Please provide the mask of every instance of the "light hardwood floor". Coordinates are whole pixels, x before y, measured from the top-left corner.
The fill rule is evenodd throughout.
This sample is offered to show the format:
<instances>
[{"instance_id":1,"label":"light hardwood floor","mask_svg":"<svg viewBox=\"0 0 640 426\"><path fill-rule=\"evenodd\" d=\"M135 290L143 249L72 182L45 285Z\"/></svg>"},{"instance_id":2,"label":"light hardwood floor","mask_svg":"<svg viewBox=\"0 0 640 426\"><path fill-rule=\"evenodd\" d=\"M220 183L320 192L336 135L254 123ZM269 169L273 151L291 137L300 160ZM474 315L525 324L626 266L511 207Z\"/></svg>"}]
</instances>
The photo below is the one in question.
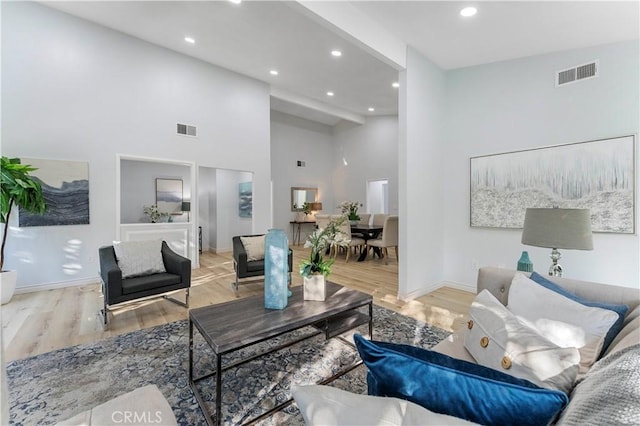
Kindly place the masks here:
<instances>
[{"instance_id":1,"label":"light hardwood floor","mask_svg":"<svg viewBox=\"0 0 640 426\"><path fill-rule=\"evenodd\" d=\"M187 310L169 301L157 298L133 303L115 310L110 320L110 330L103 331L98 313L102 305L102 297L99 283L89 285L15 295L10 303L2 306L2 323L6 362L78 344L94 342L104 338L187 318ZM329 279L339 284L371 294L376 305L382 306L450 331L457 328L462 324L474 295L468 292L444 287L412 301L404 302L397 299L398 271L396 259L392 253L388 265L376 259L357 263L353 257L345 263L345 254L340 254L335 262ZM200 257L201 267L193 271L190 304L191 308L199 307L235 299L231 286L234 276L231 252L218 254L205 253ZM301 285L302 280L296 269L302 258L308 256L308 250L294 246L294 272L292 276L292 286ZM262 284L251 283L240 286L240 297L262 293ZM177 298L183 297L184 291L175 293Z\"/></svg>"}]
</instances>

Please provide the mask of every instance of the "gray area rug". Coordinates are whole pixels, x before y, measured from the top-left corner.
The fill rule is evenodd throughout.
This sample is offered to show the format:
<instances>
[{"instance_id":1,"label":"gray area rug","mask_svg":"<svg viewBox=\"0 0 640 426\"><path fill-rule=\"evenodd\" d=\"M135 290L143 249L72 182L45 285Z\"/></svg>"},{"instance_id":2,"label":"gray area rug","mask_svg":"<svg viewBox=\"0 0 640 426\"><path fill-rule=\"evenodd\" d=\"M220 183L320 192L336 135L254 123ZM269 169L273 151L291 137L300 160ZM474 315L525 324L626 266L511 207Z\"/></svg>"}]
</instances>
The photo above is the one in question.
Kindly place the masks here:
<instances>
[{"instance_id":1,"label":"gray area rug","mask_svg":"<svg viewBox=\"0 0 640 426\"><path fill-rule=\"evenodd\" d=\"M106 339L93 344L79 345L8 363L7 368L10 393L10 423L17 425L40 425L53 424L146 384L156 384L167 399L180 425L202 425L207 424L188 384L188 322L183 320ZM320 335L224 372L222 377L223 387L223 424L236 425L247 421L290 398L290 385L316 383L360 359L356 350L335 339L326 340ZM374 306L374 339L415 345L428 348L445 338L450 333L381 307ZM214 371L213 354L197 331L194 340L197 355L195 364L196 374L201 375ZM366 371L363 365L330 384L357 393L366 393ZM292 404L260 423L264 425L287 424L304 424L296 405ZM224 364L232 363L240 357L245 358L269 348L265 343L247 347L230 357L224 358ZM198 388L213 410L215 398L215 386L213 380L199 382ZM308 328L282 336L269 344L276 344L293 338L300 333L310 333L314 329ZM368 330L366 326L357 330L365 336Z\"/></svg>"}]
</instances>

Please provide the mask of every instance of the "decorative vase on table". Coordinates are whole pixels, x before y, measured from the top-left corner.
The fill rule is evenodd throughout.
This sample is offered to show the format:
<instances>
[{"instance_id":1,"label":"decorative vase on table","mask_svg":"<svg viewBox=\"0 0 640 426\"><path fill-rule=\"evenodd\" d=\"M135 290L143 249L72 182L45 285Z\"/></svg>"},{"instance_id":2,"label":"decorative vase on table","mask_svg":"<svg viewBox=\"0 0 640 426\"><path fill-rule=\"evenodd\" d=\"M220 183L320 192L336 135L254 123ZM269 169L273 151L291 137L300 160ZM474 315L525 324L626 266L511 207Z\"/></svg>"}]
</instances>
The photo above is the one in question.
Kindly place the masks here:
<instances>
[{"instance_id":1,"label":"decorative vase on table","mask_svg":"<svg viewBox=\"0 0 640 426\"><path fill-rule=\"evenodd\" d=\"M533 272L533 264L530 259L527 251L523 251L520 258L517 263L517 269L518 271L529 272Z\"/></svg>"},{"instance_id":2,"label":"decorative vase on table","mask_svg":"<svg viewBox=\"0 0 640 426\"><path fill-rule=\"evenodd\" d=\"M326 293L325 276L321 274L315 274L303 277L303 296L304 300L315 301L324 301L326 298Z\"/></svg>"},{"instance_id":3,"label":"decorative vase on table","mask_svg":"<svg viewBox=\"0 0 640 426\"><path fill-rule=\"evenodd\" d=\"M287 306L288 296L288 249L288 240L285 231L281 229L269 229L265 239L265 308L270 309L283 309Z\"/></svg>"}]
</instances>

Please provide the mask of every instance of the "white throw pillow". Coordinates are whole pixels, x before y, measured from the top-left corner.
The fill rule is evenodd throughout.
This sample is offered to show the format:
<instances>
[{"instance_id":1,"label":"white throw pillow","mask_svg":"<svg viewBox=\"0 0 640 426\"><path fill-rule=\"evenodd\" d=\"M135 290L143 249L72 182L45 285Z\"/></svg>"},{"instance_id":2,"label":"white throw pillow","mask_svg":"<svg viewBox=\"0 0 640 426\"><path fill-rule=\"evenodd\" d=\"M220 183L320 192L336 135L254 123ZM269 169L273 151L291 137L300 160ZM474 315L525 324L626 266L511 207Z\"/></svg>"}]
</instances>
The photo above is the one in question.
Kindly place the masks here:
<instances>
[{"instance_id":1,"label":"white throw pillow","mask_svg":"<svg viewBox=\"0 0 640 426\"><path fill-rule=\"evenodd\" d=\"M414 403L396 398L356 394L328 386L318 385L310 385L308 386L295 386L292 391L296 403L307 425L321 425L325 426L342 425L390 426L415 425L472 425L476 424L459 418L433 412Z\"/></svg>"},{"instance_id":2,"label":"white throw pillow","mask_svg":"<svg viewBox=\"0 0 640 426\"><path fill-rule=\"evenodd\" d=\"M470 320L466 329L464 343L466 348L479 364L498 370L516 377L530 381L541 387L558 390L569 393L572 389L579 370L580 354L576 348L562 348L542 336L535 330L520 322L498 299L485 289L477 295L470 308Z\"/></svg>"},{"instance_id":3,"label":"white throw pillow","mask_svg":"<svg viewBox=\"0 0 640 426\"><path fill-rule=\"evenodd\" d=\"M585 306L536 283L520 273L516 273L512 281L508 297L508 309L522 321L559 346L579 348L580 354L580 374L585 373L596 360L601 351L606 333L618 318L618 314L610 310Z\"/></svg>"},{"instance_id":4,"label":"white throw pillow","mask_svg":"<svg viewBox=\"0 0 640 426\"><path fill-rule=\"evenodd\" d=\"M139 276L166 272L161 252L162 244L162 240L146 240L142 241L134 241L114 242L113 246L116 256L119 268L121 269L123 278L129 278Z\"/></svg>"},{"instance_id":5,"label":"white throw pillow","mask_svg":"<svg viewBox=\"0 0 640 426\"><path fill-rule=\"evenodd\" d=\"M248 237L240 237L241 241L247 254L247 261L253 261L260 260L264 259L265 249L264 250L265 242L265 237L263 234L262 236Z\"/></svg>"}]
</instances>

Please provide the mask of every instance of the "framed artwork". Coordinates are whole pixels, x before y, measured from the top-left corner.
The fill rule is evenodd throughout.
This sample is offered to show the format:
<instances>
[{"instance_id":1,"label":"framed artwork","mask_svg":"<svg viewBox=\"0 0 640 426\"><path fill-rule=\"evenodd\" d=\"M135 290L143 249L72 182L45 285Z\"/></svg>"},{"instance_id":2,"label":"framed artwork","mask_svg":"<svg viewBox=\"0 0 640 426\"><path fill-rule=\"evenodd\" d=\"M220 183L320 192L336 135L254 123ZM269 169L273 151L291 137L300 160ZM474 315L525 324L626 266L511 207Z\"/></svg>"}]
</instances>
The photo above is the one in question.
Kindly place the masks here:
<instances>
[{"instance_id":1,"label":"framed artwork","mask_svg":"<svg viewBox=\"0 0 640 426\"><path fill-rule=\"evenodd\" d=\"M470 227L503 228L517 229L523 226L525 212L528 207L547 208L557 206L561 208L590 208L593 232L635 234L635 135L620 137L484 156L472 157L470 161Z\"/></svg>"},{"instance_id":2,"label":"framed artwork","mask_svg":"<svg viewBox=\"0 0 640 426\"><path fill-rule=\"evenodd\" d=\"M174 215L182 214L183 188L183 181L180 179L170 179L156 178L156 204L160 212L165 212Z\"/></svg>"},{"instance_id":3,"label":"framed artwork","mask_svg":"<svg viewBox=\"0 0 640 426\"><path fill-rule=\"evenodd\" d=\"M239 217L244 218L252 218L252 182L244 182L239 184Z\"/></svg>"},{"instance_id":4,"label":"framed artwork","mask_svg":"<svg viewBox=\"0 0 640 426\"><path fill-rule=\"evenodd\" d=\"M33 214L20 209L18 216L18 227L67 225L90 224L89 207L89 162L25 158L21 158L21 163L31 165L37 169L29 174L41 183L45 201L47 205L47 211L42 215Z\"/></svg>"}]
</instances>

